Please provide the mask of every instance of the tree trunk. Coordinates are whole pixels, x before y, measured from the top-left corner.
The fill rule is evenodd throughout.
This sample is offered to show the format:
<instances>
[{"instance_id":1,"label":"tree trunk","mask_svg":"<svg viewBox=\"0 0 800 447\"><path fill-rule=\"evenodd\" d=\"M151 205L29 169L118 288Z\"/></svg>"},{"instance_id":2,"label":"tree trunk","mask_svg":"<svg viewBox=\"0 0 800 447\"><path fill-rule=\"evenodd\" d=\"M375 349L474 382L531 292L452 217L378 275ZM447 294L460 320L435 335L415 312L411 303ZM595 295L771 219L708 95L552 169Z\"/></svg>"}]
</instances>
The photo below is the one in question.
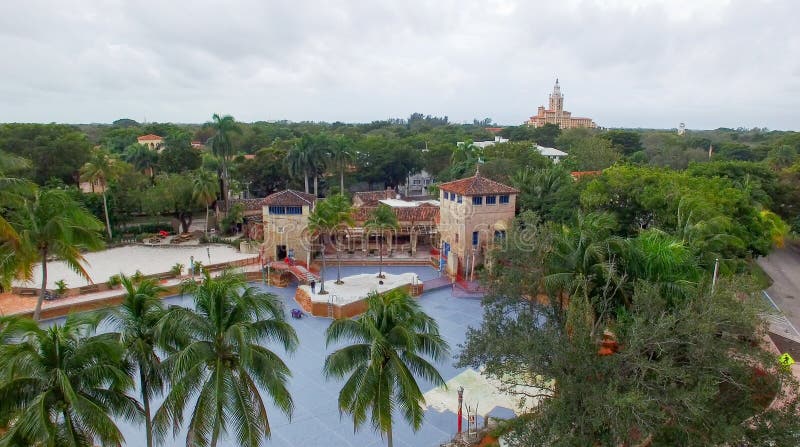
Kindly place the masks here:
<instances>
[{"instance_id":1,"label":"tree trunk","mask_svg":"<svg viewBox=\"0 0 800 447\"><path fill-rule=\"evenodd\" d=\"M149 391L149 384L145 374L140 365L140 381L142 400L145 420L146 438L146 443L147 447L153 447L152 423L150 406Z\"/></svg>"},{"instance_id":2,"label":"tree trunk","mask_svg":"<svg viewBox=\"0 0 800 447\"><path fill-rule=\"evenodd\" d=\"M389 447L393 447L392 428L390 424L386 433L387 435L387 446Z\"/></svg>"},{"instance_id":3,"label":"tree trunk","mask_svg":"<svg viewBox=\"0 0 800 447\"><path fill-rule=\"evenodd\" d=\"M209 205L207 202L206 209L206 218L205 231L206 237L208 236L209 228Z\"/></svg>"},{"instance_id":4,"label":"tree trunk","mask_svg":"<svg viewBox=\"0 0 800 447\"><path fill-rule=\"evenodd\" d=\"M222 389L222 375L221 370L223 367L221 358L217 358L215 371L216 373L216 379L215 388L217 405L216 405L213 425L212 436L210 443L210 447L216 447L218 440L222 423L219 417L223 416L222 399L223 394Z\"/></svg>"},{"instance_id":5,"label":"tree trunk","mask_svg":"<svg viewBox=\"0 0 800 447\"><path fill-rule=\"evenodd\" d=\"M34 321L39 321L43 302L45 295L47 283L47 276L46 255L47 255L46 251L42 251L42 284L40 290L40 292L34 312L33 317Z\"/></svg>"},{"instance_id":6,"label":"tree trunk","mask_svg":"<svg viewBox=\"0 0 800 447\"><path fill-rule=\"evenodd\" d=\"M304 175L304 179L305 193L309 194L309 182L308 175L306 172Z\"/></svg>"},{"instance_id":7,"label":"tree trunk","mask_svg":"<svg viewBox=\"0 0 800 447\"><path fill-rule=\"evenodd\" d=\"M113 238L112 233L108 211L107 200L105 189L104 188L103 195L103 201L105 217L108 235L110 240Z\"/></svg>"},{"instance_id":8,"label":"tree trunk","mask_svg":"<svg viewBox=\"0 0 800 447\"><path fill-rule=\"evenodd\" d=\"M324 233L321 237L322 244L322 248L321 252L322 256L322 268L320 272L320 287L319 294L322 295L327 294L324 288L325 286L325 277L324 275L326 267L325 248L325 240ZM310 268L310 264L308 267Z\"/></svg>"},{"instance_id":9,"label":"tree trunk","mask_svg":"<svg viewBox=\"0 0 800 447\"><path fill-rule=\"evenodd\" d=\"M315 174L313 179L314 185L314 194L317 198L318 196L318 175Z\"/></svg>"},{"instance_id":10,"label":"tree trunk","mask_svg":"<svg viewBox=\"0 0 800 447\"><path fill-rule=\"evenodd\" d=\"M383 237L381 234L379 242L379 273L378 277L383 279L382 266Z\"/></svg>"},{"instance_id":11,"label":"tree trunk","mask_svg":"<svg viewBox=\"0 0 800 447\"><path fill-rule=\"evenodd\" d=\"M342 167L342 168L340 171L340 194L344 195L345 194L344 187L343 172L344 174L344 167Z\"/></svg>"},{"instance_id":12,"label":"tree trunk","mask_svg":"<svg viewBox=\"0 0 800 447\"><path fill-rule=\"evenodd\" d=\"M338 235L337 238L337 244L335 247L336 251L337 263L337 279L336 284L342 284L341 277L341 271L340 273L341 264L340 251L338 241Z\"/></svg>"}]
</instances>

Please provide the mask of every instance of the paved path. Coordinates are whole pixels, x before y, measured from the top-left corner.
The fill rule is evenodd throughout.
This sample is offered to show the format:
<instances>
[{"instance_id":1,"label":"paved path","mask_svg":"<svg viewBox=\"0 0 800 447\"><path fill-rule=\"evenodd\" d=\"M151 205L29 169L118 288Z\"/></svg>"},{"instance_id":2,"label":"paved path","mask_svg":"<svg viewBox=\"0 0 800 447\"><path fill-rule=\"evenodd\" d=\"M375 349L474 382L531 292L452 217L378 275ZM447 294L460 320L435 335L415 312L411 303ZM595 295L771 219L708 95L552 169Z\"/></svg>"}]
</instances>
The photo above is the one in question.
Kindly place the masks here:
<instances>
[{"instance_id":1,"label":"paved path","mask_svg":"<svg viewBox=\"0 0 800 447\"><path fill-rule=\"evenodd\" d=\"M775 250L768 256L756 260L762 269L772 278L773 284L765 292L765 297L781 311L782 315L770 317L771 331L783 337L800 342L800 296L800 247L787 244L787 247Z\"/></svg>"}]
</instances>

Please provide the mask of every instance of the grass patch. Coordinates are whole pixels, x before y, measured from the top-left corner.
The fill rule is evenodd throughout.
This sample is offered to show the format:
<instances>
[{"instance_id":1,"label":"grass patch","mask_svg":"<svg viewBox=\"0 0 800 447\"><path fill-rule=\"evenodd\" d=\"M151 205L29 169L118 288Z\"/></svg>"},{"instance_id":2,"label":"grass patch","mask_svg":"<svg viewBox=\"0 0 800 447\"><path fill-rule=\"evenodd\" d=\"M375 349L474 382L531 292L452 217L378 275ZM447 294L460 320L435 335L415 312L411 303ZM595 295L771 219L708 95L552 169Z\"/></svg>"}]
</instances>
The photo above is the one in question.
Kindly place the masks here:
<instances>
[{"instance_id":1,"label":"grass patch","mask_svg":"<svg viewBox=\"0 0 800 447\"><path fill-rule=\"evenodd\" d=\"M754 261L749 261L749 270L750 274L754 281L757 286L762 289L766 289L770 287L773 283L772 278Z\"/></svg>"}]
</instances>

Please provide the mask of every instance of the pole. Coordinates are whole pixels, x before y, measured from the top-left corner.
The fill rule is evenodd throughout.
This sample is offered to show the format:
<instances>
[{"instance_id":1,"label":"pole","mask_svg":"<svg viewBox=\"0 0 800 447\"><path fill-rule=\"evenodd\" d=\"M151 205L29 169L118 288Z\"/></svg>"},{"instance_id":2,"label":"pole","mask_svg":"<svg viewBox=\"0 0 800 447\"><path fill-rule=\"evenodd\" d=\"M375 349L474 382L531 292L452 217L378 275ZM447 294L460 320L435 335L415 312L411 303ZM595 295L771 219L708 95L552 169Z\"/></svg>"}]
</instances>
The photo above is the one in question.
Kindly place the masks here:
<instances>
[{"instance_id":1,"label":"pole","mask_svg":"<svg viewBox=\"0 0 800 447\"><path fill-rule=\"evenodd\" d=\"M458 434L461 434L462 430L462 414L463 398L463 394L464 388L460 386L457 390L458 394L458 424L457 422L458 430Z\"/></svg>"},{"instance_id":2,"label":"pole","mask_svg":"<svg viewBox=\"0 0 800 447\"><path fill-rule=\"evenodd\" d=\"M441 234L440 236L440 244L438 264L439 270L439 277L443 276L442 275L442 257L443 253L444 243L441 239Z\"/></svg>"},{"instance_id":3,"label":"pole","mask_svg":"<svg viewBox=\"0 0 800 447\"><path fill-rule=\"evenodd\" d=\"M470 277L470 281L473 281L474 279L475 260L476 252L477 248L473 248L473 251L471 263Z\"/></svg>"},{"instance_id":4,"label":"pole","mask_svg":"<svg viewBox=\"0 0 800 447\"><path fill-rule=\"evenodd\" d=\"M719 258L715 258L715 263L713 276L712 281L712 294L715 290L715 288L717 280L719 267Z\"/></svg>"},{"instance_id":5,"label":"pole","mask_svg":"<svg viewBox=\"0 0 800 447\"><path fill-rule=\"evenodd\" d=\"M189 267L192 280L194 280L195 266L195 264L193 256L190 256L190 262Z\"/></svg>"},{"instance_id":6,"label":"pole","mask_svg":"<svg viewBox=\"0 0 800 447\"><path fill-rule=\"evenodd\" d=\"M267 285L270 285L270 276L271 278L270 272L271 266L271 262L272 261L268 260L267 265Z\"/></svg>"}]
</instances>

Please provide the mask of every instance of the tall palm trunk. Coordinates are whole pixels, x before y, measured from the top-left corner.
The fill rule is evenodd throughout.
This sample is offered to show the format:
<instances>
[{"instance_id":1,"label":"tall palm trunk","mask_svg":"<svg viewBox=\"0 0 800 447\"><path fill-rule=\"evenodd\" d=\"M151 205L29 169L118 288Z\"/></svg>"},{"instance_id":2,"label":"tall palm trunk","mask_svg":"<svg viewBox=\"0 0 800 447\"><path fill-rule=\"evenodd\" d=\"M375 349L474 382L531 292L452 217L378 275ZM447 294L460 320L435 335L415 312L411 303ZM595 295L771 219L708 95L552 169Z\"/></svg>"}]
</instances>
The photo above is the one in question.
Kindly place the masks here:
<instances>
[{"instance_id":1,"label":"tall palm trunk","mask_svg":"<svg viewBox=\"0 0 800 447\"><path fill-rule=\"evenodd\" d=\"M393 447L393 443L392 432L391 421L390 424L388 428L386 433L387 435L387 446L389 447Z\"/></svg>"},{"instance_id":2,"label":"tall palm trunk","mask_svg":"<svg viewBox=\"0 0 800 447\"><path fill-rule=\"evenodd\" d=\"M216 404L213 427L212 436L210 443L210 447L216 447L220 433L222 422L219 417L223 414L222 407L223 403L222 400L224 395L221 370L223 369L221 357L217 357L215 373L216 375L215 391L216 395Z\"/></svg>"},{"instance_id":3,"label":"tall palm trunk","mask_svg":"<svg viewBox=\"0 0 800 447\"><path fill-rule=\"evenodd\" d=\"M47 281L47 272L46 259L47 253L44 249L41 253L42 255L42 284L40 290L40 292L34 312L33 319L37 322L40 318L41 310L46 291Z\"/></svg>"},{"instance_id":4,"label":"tall palm trunk","mask_svg":"<svg viewBox=\"0 0 800 447\"><path fill-rule=\"evenodd\" d=\"M142 401L145 419L146 439L146 443L147 447L153 447L152 422L150 404L149 381L148 381L145 373L140 364L140 381Z\"/></svg>"},{"instance_id":5,"label":"tall palm trunk","mask_svg":"<svg viewBox=\"0 0 800 447\"><path fill-rule=\"evenodd\" d=\"M340 170L340 194L344 194L345 193L344 188L344 179L343 181L344 176L343 175L344 171L344 167L343 166Z\"/></svg>"},{"instance_id":6,"label":"tall palm trunk","mask_svg":"<svg viewBox=\"0 0 800 447\"><path fill-rule=\"evenodd\" d=\"M309 182L308 173L305 173L304 175L304 179L305 193L309 193Z\"/></svg>"},{"instance_id":7,"label":"tall palm trunk","mask_svg":"<svg viewBox=\"0 0 800 447\"><path fill-rule=\"evenodd\" d=\"M320 272L320 289L319 294L323 295L327 293L325 290L325 277L324 275L326 267L325 248L326 250L325 243L324 233L321 238L322 244L321 243L322 249L321 251L322 255L322 268Z\"/></svg>"},{"instance_id":8,"label":"tall palm trunk","mask_svg":"<svg viewBox=\"0 0 800 447\"><path fill-rule=\"evenodd\" d=\"M342 284L341 277L341 264L340 251L338 241L338 235L337 238L337 244L335 247L336 251L337 263L337 277L336 284Z\"/></svg>"},{"instance_id":9,"label":"tall palm trunk","mask_svg":"<svg viewBox=\"0 0 800 447\"><path fill-rule=\"evenodd\" d=\"M382 262L383 242L383 235L380 236L379 245L379 273L378 277L383 279L382 266Z\"/></svg>"},{"instance_id":10,"label":"tall palm trunk","mask_svg":"<svg viewBox=\"0 0 800 447\"><path fill-rule=\"evenodd\" d=\"M315 196L318 196L318 175L315 174L313 179L314 193Z\"/></svg>"},{"instance_id":11,"label":"tall palm trunk","mask_svg":"<svg viewBox=\"0 0 800 447\"><path fill-rule=\"evenodd\" d=\"M105 185L104 187L103 194L103 201L105 218L108 236L110 241L113 238L112 233L109 216L107 202L107 197L105 189Z\"/></svg>"},{"instance_id":12,"label":"tall palm trunk","mask_svg":"<svg viewBox=\"0 0 800 447\"><path fill-rule=\"evenodd\" d=\"M206 216L205 233L207 237L209 230L209 205L207 202L206 207Z\"/></svg>"}]
</instances>

